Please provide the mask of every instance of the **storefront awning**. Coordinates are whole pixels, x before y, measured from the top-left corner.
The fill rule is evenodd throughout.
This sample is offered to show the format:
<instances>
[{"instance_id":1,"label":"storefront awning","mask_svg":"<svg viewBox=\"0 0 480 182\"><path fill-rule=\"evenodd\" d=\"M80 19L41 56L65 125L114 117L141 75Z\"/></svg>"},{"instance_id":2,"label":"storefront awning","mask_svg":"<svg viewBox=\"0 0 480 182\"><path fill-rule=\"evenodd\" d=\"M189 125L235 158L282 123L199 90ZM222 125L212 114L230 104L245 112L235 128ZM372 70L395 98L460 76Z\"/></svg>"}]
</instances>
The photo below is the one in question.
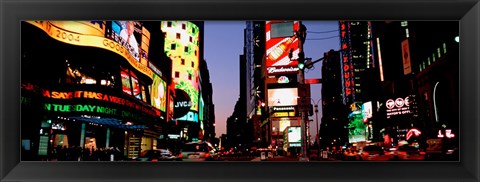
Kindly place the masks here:
<instances>
[{"instance_id":1,"label":"storefront awning","mask_svg":"<svg viewBox=\"0 0 480 182\"><path fill-rule=\"evenodd\" d=\"M69 117L69 119L71 119L84 122L93 123L101 125L109 126L117 128L126 130L139 129L144 129L147 127L144 125L128 125L123 123L122 120L117 119L113 118L99 118L93 117L95 118L79 117Z\"/></svg>"}]
</instances>

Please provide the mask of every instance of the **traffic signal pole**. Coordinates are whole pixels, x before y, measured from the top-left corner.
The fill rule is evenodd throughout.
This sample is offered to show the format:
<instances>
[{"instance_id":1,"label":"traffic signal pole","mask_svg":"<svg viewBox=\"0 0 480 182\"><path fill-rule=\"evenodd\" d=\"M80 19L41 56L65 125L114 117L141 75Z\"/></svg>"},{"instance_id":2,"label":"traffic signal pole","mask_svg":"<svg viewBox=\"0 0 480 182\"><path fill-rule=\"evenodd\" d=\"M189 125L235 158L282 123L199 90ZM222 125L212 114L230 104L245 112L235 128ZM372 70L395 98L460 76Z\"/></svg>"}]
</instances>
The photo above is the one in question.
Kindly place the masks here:
<instances>
[{"instance_id":1,"label":"traffic signal pole","mask_svg":"<svg viewBox=\"0 0 480 182\"><path fill-rule=\"evenodd\" d=\"M302 132L301 141L301 156L299 160L302 161L308 161L307 152L307 139L306 122L308 122L308 117L307 113L303 110L300 112L301 124L301 134ZM304 39L305 41L305 36L301 36L306 34L306 32L300 32L299 30L299 37L301 41L299 45L299 55L298 53L299 59L298 57L299 64L304 64L305 56L303 49ZM304 66L302 65L301 69L299 71L299 84L302 85L304 84L305 76L304 70Z\"/></svg>"}]
</instances>

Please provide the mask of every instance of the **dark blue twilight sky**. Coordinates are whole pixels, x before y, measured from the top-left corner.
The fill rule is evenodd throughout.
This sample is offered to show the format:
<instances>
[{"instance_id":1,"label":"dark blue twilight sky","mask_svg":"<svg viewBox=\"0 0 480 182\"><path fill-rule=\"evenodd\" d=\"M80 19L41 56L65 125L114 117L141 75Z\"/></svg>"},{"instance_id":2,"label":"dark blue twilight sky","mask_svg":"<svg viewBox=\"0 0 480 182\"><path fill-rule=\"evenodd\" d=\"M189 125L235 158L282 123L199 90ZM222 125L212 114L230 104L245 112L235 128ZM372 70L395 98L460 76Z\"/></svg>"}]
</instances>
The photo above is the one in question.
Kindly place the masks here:
<instances>
[{"instance_id":1,"label":"dark blue twilight sky","mask_svg":"<svg viewBox=\"0 0 480 182\"><path fill-rule=\"evenodd\" d=\"M216 137L226 133L226 120L233 112L234 106L239 97L239 57L243 52L243 31L246 27L246 21L205 21L204 39L204 57L207 62L210 73L210 77L213 88L213 101L215 105ZM338 21L303 21L307 29L307 38L304 47L305 56L316 59L323 57L323 54L331 49L337 50L340 48L338 26ZM305 78L321 78L321 62L314 65L314 68L305 71L306 73ZM311 90L312 98L316 104L321 98L321 85L311 85ZM314 122L311 123L311 137L316 136L315 115L311 118ZM322 116L320 104L318 115L319 124Z\"/></svg>"}]
</instances>

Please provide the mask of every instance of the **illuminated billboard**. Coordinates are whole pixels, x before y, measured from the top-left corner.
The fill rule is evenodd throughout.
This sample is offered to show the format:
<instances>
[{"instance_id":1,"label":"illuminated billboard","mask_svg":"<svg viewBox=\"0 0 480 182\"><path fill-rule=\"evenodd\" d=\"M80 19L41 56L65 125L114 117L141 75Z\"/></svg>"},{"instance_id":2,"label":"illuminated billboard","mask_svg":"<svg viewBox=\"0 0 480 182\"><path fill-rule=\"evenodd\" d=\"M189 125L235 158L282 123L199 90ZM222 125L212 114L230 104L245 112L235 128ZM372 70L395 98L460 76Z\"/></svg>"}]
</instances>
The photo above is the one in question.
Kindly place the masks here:
<instances>
[{"instance_id":1,"label":"illuminated billboard","mask_svg":"<svg viewBox=\"0 0 480 182\"><path fill-rule=\"evenodd\" d=\"M111 27L112 31L113 34L111 35L112 39L124 46L135 59L135 60L140 61L140 52L139 50L141 42L142 34L142 27L140 23L135 21L112 21Z\"/></svg>"},{"instance_id":2,"label":"illuminated billboard","mask_svg":"<svg viewBox=\"0 0 480 182\"><path fill-rule=\"evenodd\" d=\"M297 105L298 92L298 88L278 88L276 89L268 89L268 105L269 107L276 106L292 106Z\"/></svg>"},{"instance_id":3,"label":"illuminated billboard","mask_svg":"<svg viewBox=\"0 0 480 182\"><path fill-rule=\"evenodd\" d=\"M295 32L299 30L300 25L300 21L267 21L265 27L266 31L266 65L267 69L271 67L282 67L285 69L296 68L298 64L299 43L299 39L296 35ZM288 57L290 53L291 57ZM295 72L299 72L296 69Z\"/></svg>"},{"instance_id":4,"label":"illuminated billboard","mask_svg":"<svg viewBox=\"0 0 480 182\"><path fill-rule=\"evenodd\" d=\"M288 142L289 144L296 143L301 143L301 127L288 127Z\"/></svg>"},{"instance_id":5,"label":"illuminated billboard","mask_svg":"<svg viewBox=\"0 0 480 182\"><path fill-rule=\"evenodd\" d=\"M154 107L164 112L166 112L167 86L165 81L159 76L155 74L154 75L153 82L150 93L151 93L151 102Z\"/></svg>"},{"instance_id":6,"label":"illuminated billboard","mask_svg":"<svg viewBox=\"0 0 480 182\"><path fill-rule=\"evenodd\" d=\"M283 135L283 133L285 130L285 129L289 127L300 126L300 122L299 118L288 117L285 117L281 118L272 118L272 135Z\"/></svg>"},{"instance_id":7,"label":"illuminated billboard","mask_svg":"<svg viewBox=\"0 0 480 182\"><path fill-rule=\"evenodd\" d=\"M172 77L175 84L175 89L180 89L186 92L190 98L192 103L190 110L194 111L198 111L199 103L198 104L199 92L199 53L200 38L199 27L192 22L182 21L161 21L161 29L165 34L165 52L169 58L173 61L172 73Z\"/></svg>"},{"instance_id":8,"label":"illuminated billboard","mask_svg":"<svg viewBox=\"0 0 480 182\"><path fill-rule=\"evenodd\" d=\"M121 68L121 70L120 74L121 72L122 88L123 92L128 94L131 95L132 95L132 91L131 90L132 88L130 79L130 75L128 69L125 69Z\"/></svg>"},{"instance_id":9,"label":"illuminated billboard","mask_svg":"<svg viewBox=\"0 0 480 182\"><path fill-rule=\"evenodd\" d=\"M415 95L410 95L408 96L403 98L401 97L393 99L389 99L385 102L387 119L388 118L392 117L390 116L400 115L413 114L414 112L414 107L412 107L416 104L415 101Z\"/></svg>"},{"instance_id":10,"label":"illuminated billboard","mask_svg":"<svg viewBox=\"0 0 480 182\"><path fill-rule=\"evenodd\" d=\"M72 45L94 47L104 49L115 53L125 58L131 66L140 72L153 79L153 71L146 65L146 59L142 64L139 60L140 58L139 47L133 45L133 38L130 45L120 35L121 31L128 28L125 27L126 23L123 24L119 21L42 21L28 21L26 22L44 31L47 35L56 40L65 43ZM138 26L142 26L138 22L133 24L135 30L133 34L137 42L141 39L143 32ZM148 44L144 44L142 49L148 50ZM106 27L107 22L111 22L112 26ZM149 33L145 32L145 36L148 37ZM145 53L144 55L147 60Z\"/></svg>"},{"instance_id":11,"label":"illuminated billboard","mask_svg":"<svg viewBox=\"0 0 480 182\"><path fill-rule=\"evenodd\" d=\"M372 106L372 102L371 101L363 103L362 107L362 111L364 120L368 118L372 118L373 114L372 116L373 111Z\"/></svg>"},{"instance_id":12,"label":"illuminated billboard","mask_svg":"<svg viewBox=\"0 0 480 182\"><path fill-rule=\"evenodd\" d=\"M363 119L363 114L360 110L356 110L352 112L351 112L348 117L349 122L348 127L348 132L349 142L352 143L366 141L366 133L367 125L364 124ZM355 105L357 104L353 104L351 105Z\"/></svg>"}]
</instances>

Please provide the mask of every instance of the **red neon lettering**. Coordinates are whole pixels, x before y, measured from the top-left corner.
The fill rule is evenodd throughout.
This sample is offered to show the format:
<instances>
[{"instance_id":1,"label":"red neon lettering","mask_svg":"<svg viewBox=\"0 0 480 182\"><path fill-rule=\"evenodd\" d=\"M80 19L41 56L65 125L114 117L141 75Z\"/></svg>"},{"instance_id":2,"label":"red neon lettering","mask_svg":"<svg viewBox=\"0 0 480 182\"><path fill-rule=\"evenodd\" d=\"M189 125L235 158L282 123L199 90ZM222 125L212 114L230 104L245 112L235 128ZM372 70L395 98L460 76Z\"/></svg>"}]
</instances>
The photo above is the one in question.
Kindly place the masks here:
<instances>
[{"instance_id":1,"label":"red neon lettering","mask_svg":"<svg viewBox=\"0 0 480 182\"><path fill-rule=\"evenodd\" d=\"M346 79L350 78L350 74L351 73L347 72L345 73L344 74L344 78Z\"/></svg>"},{"instance_id":2,"label":"red neon lettering","mask_svg":"<svg viewBox=\"0 0 480 182\"><path fill-rule=\"evenodd\" d=\"M51 95L49 91L45 90L43 93L43 96L46 97L51 97Z\"/></svg>"},{"instance_id":3,"label":"red neon lettering","mask_svg":"<svg viewBox=\"0 0 480 182\"><path fill-rule=\"evenodd\" d=\"M345 90L347 96L350 95L351 95L351 89L350 88L346 88L346 92Z\"/></svg>"},{"instance_id":4,"label":"red neon lettering","mask_svg":"<svg viewBox=\"0 0 480 182\"><path fill-rule=\"evenodd\" d=\"M77 98L81 98L81 95L83 91L75 91L74 97Z\"/></svg>"},{"instance_id":5,"label":"red neon lettering","mask_svg":"<svg viewBox=\"0 0 480 182\"><path fill-rule=\"evenodd\" d=\"M348 62L348 57L344 56L343 59L344 64L345 63Z\"/></svg>"},{"instance_id":6,"label":"red neon lettering","mask_svg":"<svg viewBox=\"0 0 480 182\"><path fill-rule=\"evenodd\" d=\"M344 71L348 71L350 67L347 63L344 67Z\"/></svg>"},{"instance_id":7,"label":"red neon lettering","mask_svg":"<svg viewBox=\"0 0 480 182\"><path fill-rule=\"evenodd\" d=\"M109 96L105 94L104 96L103 94L103 99L101 100L108 101L109 101L108 97Z\"/></svg>"}]
</instances>

